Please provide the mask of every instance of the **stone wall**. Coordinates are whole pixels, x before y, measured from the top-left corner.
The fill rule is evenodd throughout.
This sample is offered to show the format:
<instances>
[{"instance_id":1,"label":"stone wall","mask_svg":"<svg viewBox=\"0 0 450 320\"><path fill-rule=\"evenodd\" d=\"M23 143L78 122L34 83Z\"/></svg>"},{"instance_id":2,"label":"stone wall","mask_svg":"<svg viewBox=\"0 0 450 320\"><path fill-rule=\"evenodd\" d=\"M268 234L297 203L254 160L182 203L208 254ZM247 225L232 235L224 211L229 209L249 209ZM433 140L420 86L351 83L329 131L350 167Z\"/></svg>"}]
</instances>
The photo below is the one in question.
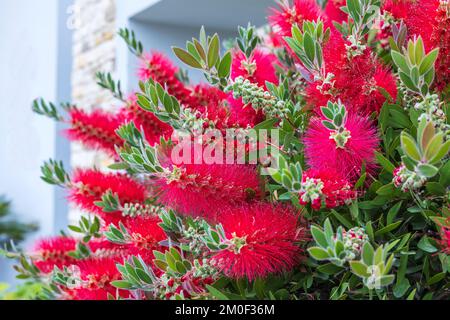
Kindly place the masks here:
<instances>
[{"instance_id":1,"label":"stone wall","mask_svg":"<svg viewBox=\"0 0 450 320\"><path fill-rule=\"evenodd\" d=\"M117 102L108 91L101 88L96 84L96 73L100 71L114 73L116 66L116 0L74 0L74 9L77 18L76 27L73 34L73 55L72 86L72 102L78 107L87 110L92 110L96 108L111 109ZM71 164L73 168L97 166L102 167L111 160L103 153L85 149L78 143L71 143ZM69 214L69 220L73 221L80 213L72 207Z\"/></svg>"}]
</instances>

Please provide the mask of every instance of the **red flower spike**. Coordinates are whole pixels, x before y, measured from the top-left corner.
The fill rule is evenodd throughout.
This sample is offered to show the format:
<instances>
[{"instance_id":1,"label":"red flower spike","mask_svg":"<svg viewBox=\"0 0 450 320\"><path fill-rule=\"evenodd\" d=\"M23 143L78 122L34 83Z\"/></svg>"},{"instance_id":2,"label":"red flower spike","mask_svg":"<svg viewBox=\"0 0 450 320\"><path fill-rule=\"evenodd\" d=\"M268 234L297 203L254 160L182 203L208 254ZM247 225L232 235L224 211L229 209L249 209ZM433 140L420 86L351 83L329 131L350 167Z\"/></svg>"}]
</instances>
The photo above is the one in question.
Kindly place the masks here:
<instances>
[{"instance_id":1,"label":"red flower spike","mask_svg":"<svg viewBox=\"0 0 450 320\"><path fill-rule=\"evenodd\" d=\"M76 141L80 142L89 148L96 149L101 149L113 157L116 157L115 146L124 144L120 137L116 134L116 130L123 124L121 117L110 114L100 110L96 110L91 113L88 113L82 110L73 107L69 112L71 128L66 131L68 138L72 141Z\"/></svg>"},{"instance_id":2,"label":"red flower spike","mask_svg":"<svg viewBox=\"0 0 450 320\"><path fill-rule=\"evenodd\" d=\"M104 213L102 209L95 205L95 202L100 201L103 194L110 191L118 196L121 204L130 203L143 203L146 198L146 188L126 175L122 174L105 173L95 170L78 170L74 172L72 179L73 186L70 195L70 199L83 209L99 215L104 219L106 224L112 223L116 223L121 214L120 212L112 213Z\"/></svg>"},{"instance_id":3,"label":"red flower spike","mask_svg":"<svg viewBox=\"0 0 450 320\"><path fill-rule=\"evenodd\" d=\"M297 24L302 27L304 21L308 20L311 21L317 21L322 14L321 8L317 5L316 1L312 0L295 0L292 6L285 4L280 4L279 8L272 8L271 11L272 15L269 17L269 21L276 35L281 38L288 36L288 37L292 36L292 29L293 25Z\"/></svg>"},{"instance_id":4,"label":"red flower spike","mask_svg":"<svg viewBox=\"0 0 450 320\"><path fill-rule=\"evenodd\" d=\"M139 69L138 74L140 81L147 81L152 78L156 82L160 83L163 87L167 87L168 93L176 97L181 103L189 104L190 100L190 90L177 78L176 73L178 72L178 68L164 55L161 53L155 52L148 55L142 59L142 63Z\"/></svg>"},{"instance_id":5,"label":"red flower spike","mask_svg":"<svg viewBox=\"0 0 450 320\"><path fill-rule=\"evenodd\" d=\"M387 98L380 92L379 87L383 88L390 95L392 100L395 100L397 95L397 89L395 77L384 67L380 63L374 56L369 48L361 55L348 59L345 43L341 36L333 33L331 38L324 48L324 60L327 73L333 74L332 85L327 88L318 88L322 84L318 82L310 83L306 89L307 96L306 99L309 104L316 108L318 113L320 113L320 107L326 105L329 100L336 101L340 99L347 107L350 111L357 112L363 115L369 115L374 112L379 112Z\"/></svg>"},{"instance_id":6,"label":"red flower spike","mask_svg":"<svg viewBox=\"0 0 450 320\"><path fill-rule=\"evenodd\" d=\"M368 174L374 174L376 170L377 166L375 158L375 152L379 144L379 140L376 129L368 118L354 114L349 114L345 127L350 133L350 137L344 148L338 148L335 141L330 139L332 131L323 126L321 119L316 118L311 121L309 129L306 133L304 141L305 145L305 153L308 165L315 170L326 170L330 168L334 171L342 173L346 175L346 179L353 183L360 177L360 173L363 163L365 163Z\"/></svg>"},{"instance_id":7,"label":"red flower spike","mask_svg":"<svg viewBox=\"0 0 450 320\"><path fill-rule=\"evenodd\" d=\"M245 105L240 97L240 99L234 99L231 94L227 100L229 105L230 111L229 122L231 126L235 127L244 128L253 127L264 120L264 115L262 111L257 111L253 108L251 104Z\"/></svg>"},{"instance_id":8,"label":"red flower spike","mask_svg":"<svg viewBox=\"0 0 450 320\"><path fill-rule=\"evenodd\" d=\"M123 123L133 121L136 126L139 130L143 128L146 140L152 146L159 143L161 138L170 138L173 132L173 128L169 125L165 123L160 120L152 113L144 110L138 105L136 96L132 95L128 100L127 106L121 110L121 114L123 118Z\"/></svg>"},{"instance_id":9,"label":"red flower spike","mask_svg":"<svg viewBox=\"0 0 450 320\"><path fill-rule=\"evenodd\" d=\"M255 167L246 165L204 164L187 164L179 168L180 174L178 178L170 180L162 178L156 183L161 192L160 201L164 204L174 209L183 214L188 215L199 216L214 219L218 209L230 204L237 205L245 203L259 196L260 192L259 182L259 178Z\"/></svg>"},{"instance_id":10,"label":"red flower spike","mask_svg":"<svg viewBox=\"0 0 450 320\"><path fill-rule=\"evenodd\" d=\"M352 184L338 173L332 169L318 171L316 170L309 170L303 173L302 185L312 185L321 187L313 192L309 189L300 193L300 204L305 205L310 204L314 210L320 210L323 204L329 209L347 204L357 198L357 192L352 190Z\"/></svg>"},{"instance_id":11,"label":"red flower spike","mask_svg":"<svg viewBox=\"0 0 450 320\"><path fill-rule=\"evenodd\" d=\"M108 300L108 295L115 297L117 292L122 298L126 298L130 295L127 291L118 290L112 286L110 282L120 280L121 276L115 264L122 261L121 260L113 259L90 259L88 260L82 261L78 264L81 274L81 279L83 283L82 287L72 290L71 292L73 300Z\"/></svg>"},{"instance_id":12,"label":"red flower spike","mask_svg":"<svg viewBox=\"0 0 450 320\"><path fill-rule=\"evenodd\" d=\"M75 239L67 237L54 237L56 238L44 239L37 242L32 250L33 261L38 269L43 273L47 274L53 272L55 265L59 268L73 264L77 261L68 255L68 253L76 250L77 241Z\"/></svg>"},{"instance_id":13,"label":"red flower spike","mask_svg":"<svg viewBox=\"0 0 450 320\"><path fill-rule=\"evenodd\" d=\"M330 25L332 25L332 21L333 22L341 23L348 20L348 15L341 10L341 7L344 7L346 4L346 0L329 0L325 8L325 14L329 22L330 20Z\"/></svg>"},{"instance_id":14,"label":"red flower spike","mask_svg":"<svg viewBox=\"0 0 450 320\"><path fill-rule=\"evenodd\" d=\"M450 6L448 1L430 0L413 1L411 0L387 0L382 7L382 12L388 13L397 21L403 20L407 28L409 39L420 36L423 40L427 52L435 48L440 48L440 52L436 64L436 78L435 82L437 89L441 91L448 87L450 79L450 48L449 50L450 36L448 32L450 25Z\"/></svg>"},{"instance_id":15,"label":"red flower spike","mask_svg":"<svg viewBox=\"0 0 450 320\"><path fill-rule=\"evenodd\" d=\"M277 57L270 53L266 53L259 49L255 49L251 57L247 60L246 56L240 51L234 53L232 66L231 77L233 80L241 76L262 87L266 90L266 81L278 85L278 79L276 75L275 64L277 61Z\"/></svg>"},{"instance_id":16,"label":"red flower spike","mask_svg":"<svg viewBox=\"0 0 450 320\"><path fill-rule=\"evenodd\" d=\"M306 236L305 228L299 226L297 214L287 207L274 207L270 204L261 203L248 206L239 207L224 210L219 217L219 221L223 226L227 237L233 244L230 249L219 252L212 257L212 262L229 278L246 278L251 281L257 278L264 278L272 274L276 274L292 269L301 257L301 248L295 243L305 240Z\"/></svg>"},{"instance_id":17,"label":"red flower spike","mask_svg":"<svg viewBox=\"0 0 450 320\"><path fill-rule=\"evenodd\" d=\"M126 218L123 222L133 241L134 246L145 251L151 252L156 249L159 250L160 248L160 242L167 239L167 237L164 231L159 225L162 222L158 216L147 216L143 217L139 216L138 217Z\"/></svg>"}]
</instances>

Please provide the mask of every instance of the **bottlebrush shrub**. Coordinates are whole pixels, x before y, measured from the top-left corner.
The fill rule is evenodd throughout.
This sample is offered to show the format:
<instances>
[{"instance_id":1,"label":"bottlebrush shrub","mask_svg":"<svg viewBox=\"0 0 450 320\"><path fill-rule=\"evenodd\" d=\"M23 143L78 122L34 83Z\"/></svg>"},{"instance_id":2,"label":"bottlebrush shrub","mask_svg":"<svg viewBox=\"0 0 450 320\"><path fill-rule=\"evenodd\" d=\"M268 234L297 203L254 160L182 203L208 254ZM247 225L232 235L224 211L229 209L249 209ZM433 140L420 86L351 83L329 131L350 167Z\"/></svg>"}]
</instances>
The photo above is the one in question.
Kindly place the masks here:
<instances>
[{"instance_id":1,"label":"bottlebrush shrub","mask_svg":"<svg viewBox=\"0 0 450 320\"><path fill-rule=\"evenodd\" d=\"M72 137L92 147L114 152L110 168L66 172L62 163L51 159L42 166L42 180L68 189L68 197L87 212L77 223L68 227L72 234L39 242L31 252L4 252L8 257L17 258L19 277L44 284L39 299L323 299L449 299L450 150L449 95L442 84L448 77L448 38L445 27L449 19L448 1L391 1L365 0L329 1L324 8L312 0L284 1L270 11L269 26L260 31L251 25L238 28L238 37L222 51L219 35L208 35L203 27L198 38L187 41L185 48L172 48L182 63L203 73L207 82L191 86L185 72L159 53L147 54L134 33L123 28L119 33L133 53L141 60L139 91L127 102L121 87L109 74L98 73L98 83L127 106L110 115L99 112L88 114L67 105L69 120L60 115L60 108L41 99L32 104L34 112L71 124ZM277 130L279 143L270 142L276 152L257 164L196 163L176 162L171 153L184 144L187 134L194 135L193 143L202 147L216 146L222 140L198 141L200 134L231 129ZM246 148L247 158L263 148ZM264 139L256 135L255 143Z\"/></svg>"}]
</instances>

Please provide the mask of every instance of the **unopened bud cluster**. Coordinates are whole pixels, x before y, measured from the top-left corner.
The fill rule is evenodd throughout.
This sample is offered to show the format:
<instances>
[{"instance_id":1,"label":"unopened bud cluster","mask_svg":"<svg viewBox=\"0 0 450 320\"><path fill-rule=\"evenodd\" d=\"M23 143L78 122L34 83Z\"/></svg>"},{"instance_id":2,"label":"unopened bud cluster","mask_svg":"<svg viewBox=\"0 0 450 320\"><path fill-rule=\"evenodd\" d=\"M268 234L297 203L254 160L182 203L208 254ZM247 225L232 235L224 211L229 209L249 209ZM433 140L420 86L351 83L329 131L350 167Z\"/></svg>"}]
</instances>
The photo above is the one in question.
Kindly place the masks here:
<instances>
[{"instance_id":1,"label":"unopened bud cluster","mask_svg":"<svg viewBox=\"0 0 450 320\"><path fill-rule=\"evenodd\" d=\"M421 117L425 117L427 120L432 121L435 125L437 129L443 132L447 132L446 138L449 139L450 137L450 126L447 122L447 118L444 112L441 107L441 103L437 94L431 94L433 95L428 94L425 99L415 104L414 108L422 113Z\"/></svg>"},{"instance_id":2,"label":"unopened bud cluster","mask_svg":"<svg viewBox=\"0 0 450 320\"><path fill-rule=\"evenodd\" d=\"M346 259L350 261L354 260L360 256L364 243L368 242L369 238L364 229L362 228L356 227L347 231L343 230L343 240L346 253Z\"/></svg>"},{"instance_id":3,"label":"unopened bud cluster","mask_svg":"<svg viewBox=\"0 0 450 320\"><path fill-rule=\"evenodd\" d=\"M256 84L252 83L247 79L241 76L236 78L233 83L224 90L227 92L233 92L233 97L236 99L242 98L244 104L251 104L254 109L259 110L263 110L265 114L274 117L283 117L289 110L287 109L285 101L279 100L269 92L260 87Z\"/></svg>"},{"instance_id":4,"label":"unopened bud cluster","mask_svg":"<svg viewBox=\"0 0 450 320\"><path fill-rule=\"evenodd\" d=\"M394 171L394 175L393 182L395 186L405 192L417 190L424 186L427 180L425 177L413 171L411 171L404 165L402 165Z\"/></svg>"}]
</instances>

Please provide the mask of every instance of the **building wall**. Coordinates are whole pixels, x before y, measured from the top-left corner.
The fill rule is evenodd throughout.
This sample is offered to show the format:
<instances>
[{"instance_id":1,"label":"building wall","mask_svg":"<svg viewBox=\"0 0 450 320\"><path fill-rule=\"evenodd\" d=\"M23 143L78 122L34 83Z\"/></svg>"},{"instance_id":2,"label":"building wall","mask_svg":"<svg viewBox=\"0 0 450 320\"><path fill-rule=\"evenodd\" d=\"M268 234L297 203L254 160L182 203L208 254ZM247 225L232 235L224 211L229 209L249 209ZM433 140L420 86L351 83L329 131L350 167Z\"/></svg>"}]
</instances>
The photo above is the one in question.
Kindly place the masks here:
<instances>
[{"instance_id":1,"label":"building wall","mask_svg":"<svg viewBox=\"0 0 450 320\"><path fill-rule=\"evenodd\" d=\"M69 159L67 145L56 133L62 127L48 119L32 114L31 103L35 97L42 97L51 101L59 101L67 98L67 92L70 85L69 71L71 62L70 49L70 31L64 26L66 18L65 12L71 1L45 0L37 1L17 0L15 1L3 1L0 5L0 165L0 194L6 194L13 204L13 209L21 220L38 222L40 226L40 231L32 234L26 246L35 238L54 234L65 222L67 215L65 208L65 199L57 189L45 184L40 178L40 167L44 161L50 158ZM0 260L0 282L11 279L14 271Z\"/></svg>"},{"instance_id":2,"label":"building wall","mask_svg":"<svg viewBox=\"0 0 450 320\"><path fill-rule=\"evenodd\" d=\"M116 26L115 22L116 12L116 0L75 0L76 24L73 37L73 55L72 82L72 102L79 108L89 111L98 108L110 110L119 104L107 90L100 88L96 83L96 73L100 71L114 73L116 66ZM88 150L78 143L71 143L71 164L73 168L100 166L111 161L104 153ZM70 210L69 221L76 221L81 213L78 209L72 206Z\"/></svg>"}]
</instances>

